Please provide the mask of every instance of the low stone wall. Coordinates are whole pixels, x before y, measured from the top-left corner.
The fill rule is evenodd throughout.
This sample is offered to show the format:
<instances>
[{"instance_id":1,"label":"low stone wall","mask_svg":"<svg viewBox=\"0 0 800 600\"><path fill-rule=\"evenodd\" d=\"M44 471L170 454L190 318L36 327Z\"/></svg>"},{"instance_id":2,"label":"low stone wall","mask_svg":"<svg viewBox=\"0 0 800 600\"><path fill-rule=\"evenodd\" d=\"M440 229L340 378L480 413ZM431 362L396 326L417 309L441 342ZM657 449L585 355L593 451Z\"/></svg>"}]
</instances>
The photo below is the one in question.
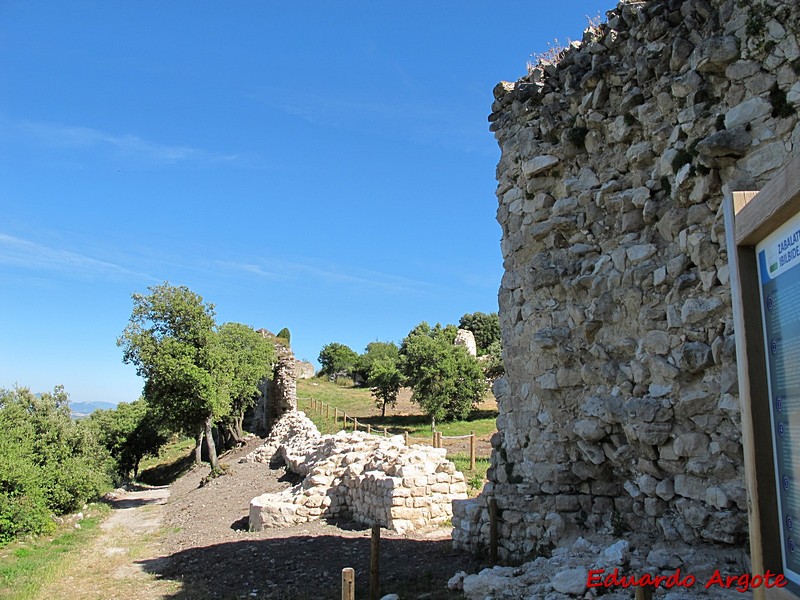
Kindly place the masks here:
<instances>
[{"instance_id":1,"label":"low stone wall","mask_svg":"<svg viewBox=\"0 0 800 600\"><path fill-rule=\"evenodd\" d=\"M323 517L346 518L367 524L377 523L389 529L401 532L444 523L452 517L452 501L467 498L465 478L445 456L447 450L418 445L406 447L401 436L386 438L359 432L340 432L334 435L321 436L313 423L301 412L293 411L283 416L275 425L265 444L242 460L286 464L288 469L305 477L301 483L280 493L270 493L254 498L250 504L249 526L252 531L301 523Z\"/></svg>"}]
</instances>

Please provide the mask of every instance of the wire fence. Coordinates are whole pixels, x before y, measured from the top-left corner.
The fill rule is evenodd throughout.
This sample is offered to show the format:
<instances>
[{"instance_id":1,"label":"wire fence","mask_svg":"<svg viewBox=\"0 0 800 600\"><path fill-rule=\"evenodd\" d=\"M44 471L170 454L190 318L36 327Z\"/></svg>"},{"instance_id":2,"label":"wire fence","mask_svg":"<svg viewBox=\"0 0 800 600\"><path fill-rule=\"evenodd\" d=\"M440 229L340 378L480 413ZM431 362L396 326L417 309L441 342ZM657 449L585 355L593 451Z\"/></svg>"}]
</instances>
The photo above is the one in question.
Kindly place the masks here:
<instances>
[{"instance_id":1,"label":"wire fence","mask_svg":"<svg viewBox=\"0 0 800 600\"><path fill-rule=\"evenodd\" d=\"M477 437L474 431L467 435L453 436L443 436L440 431L433 431L430 437L422 437L410 436L407 430L393 429L385 427L372 427L370 423L359 422L357 418L350 415L334 406L312 397L298 397L298 402L302 400L307 403L310 412L323 417L327 420L333 419L333 425L335 429L340 429L356 431L364 431L368 434L387 437L391 435L403 435L405 444L409 446L413 443L419 443L433 446L435 448L443 448L445 440L469 439L469 451L470 469L475 470L477 446Z\"/></svg>"}]
</instances>

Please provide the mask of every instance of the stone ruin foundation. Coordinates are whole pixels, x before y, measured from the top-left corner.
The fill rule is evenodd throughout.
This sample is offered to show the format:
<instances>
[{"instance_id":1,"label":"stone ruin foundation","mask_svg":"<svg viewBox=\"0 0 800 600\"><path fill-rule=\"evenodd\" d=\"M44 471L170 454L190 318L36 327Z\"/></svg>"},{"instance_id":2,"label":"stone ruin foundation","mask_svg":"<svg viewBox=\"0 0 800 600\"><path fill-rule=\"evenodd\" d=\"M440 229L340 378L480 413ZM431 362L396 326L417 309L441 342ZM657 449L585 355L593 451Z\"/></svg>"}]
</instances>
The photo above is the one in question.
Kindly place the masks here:
<instances>
[{"instance_id":1,"label":"stone ruin foundation","mask_svg":"<svg viewBox=\"0 0 800 600\"><path fill-rule=\"evenodd\" d=\"M321 436L316 427L301 411L288 412L276 422L265 444L241 460L285 465L288 469L304 478L300 484L279 493L270 493L254 498L250 504L249 526L252 531L301 523L320 518L345 518L369 525L377 524L400 533L445 523L452 518L452 501L467 498L465 478L445 456L447 450L418 445L406 447L402 435L385 438L361 432L341 431L334 435Z\"/></svg>"},{"instance_id":2,"label":"stone ruin foundation","mask_svg":"<svg viewBox=\"0 0 800 600\"><path fill-rule=\"evenodd\" d=\"M485 553L489 536L488 501L495 497L499 510L499 556L504 561L534 560L549 574L606 563L605 552L620 540L629 544L618 566L625 572L670 573L679 568L703 578L715 564L735 575L747 571L748 522L728 264L722 202L730 190L758 190L800 150L800 5L794 0L651 0L622 3L608 14L608 22L586 30L582 41L566 48L557 63L542 62L516 83L501 82L495 89L490 124L501 149L497 191L504 273L499 293L499 310L506 376L495 384L499 414L487 484L478 499L455 503L453 540L458 547ZM585 586L555 585L554 576L510 597L560 598L586 594ZM527 566L518 571L487 572L486 579L534 577ZM701 597L710 592L699 586L667 593L668 598ZM505 597L486 590L470 597Z\"/></svg>"}]
</instances>

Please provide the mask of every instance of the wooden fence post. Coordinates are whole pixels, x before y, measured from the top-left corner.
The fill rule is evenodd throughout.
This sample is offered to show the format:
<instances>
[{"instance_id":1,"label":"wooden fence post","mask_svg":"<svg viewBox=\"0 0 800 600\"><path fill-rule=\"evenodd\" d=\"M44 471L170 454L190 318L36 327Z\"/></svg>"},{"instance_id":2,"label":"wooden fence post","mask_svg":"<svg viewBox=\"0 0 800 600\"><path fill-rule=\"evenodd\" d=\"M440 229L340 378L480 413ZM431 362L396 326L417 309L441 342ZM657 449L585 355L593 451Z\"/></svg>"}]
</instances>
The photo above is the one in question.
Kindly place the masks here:
<instances>
[{"instance_id":1,"label":"wooden fence post","mask_svg":"<svg viewBox=\"0 0 800 600\"><path fill-rule=\"evenodd\" d=\"M368 423L366 428L367 434L371 434L371 424Z\"/></svg>"},{"instance_id":2,"label":"wooden fence post","mask_svg":"<svg viewBox=\"0 0 800 600\"><path fill-rule=\"evenodd\" d=\"M359 431L358 430L358 422L356 418L354 416L353 419L353 432Z\"/></svg>"},{"instance_id":3,"label":"wooden fence post","mask_svg":"<svg viewBox=\"0 0 800 600\"><path fill-rule=\"evenodd\" d=\"M338 427L338 408L334 407L334 426L335 428Z\"/></svg>"},{"instance_id":4,"label":"wooden fence post","mask_svg":"<svg viewBox=\"0 0 800 600\"><path fill-rule=\"evenodd\" d=\"M475 470L476 460L476 435L474 431L470 431L470 470Z\"/></svg>"},{"instance_id":5,"label":"wooden fence post","mask_svg":"<svg viewBox=\"0 0 800 600\"><path fill-rule=\"evenodd\" d=\"M331 405L327 404L325 406L325 416L326 420L329 419L330 415L330 411L329 410L330 406Z\"/></svg>"},{"instance_id":6,"label":"wooden fence post","mask_svg":"<svg viewBox=\"0 0 800 600\"><path fill-rule=\"evenodd\" d=\"M388 431L386 427L384 427L383 430L383 436L386 437L388 436Z\"/></svg>"},{"instance_id":7,"label":"wooden fence post","mask_svg":"<svg viewBox=\"0 0 800 600\"><path fill-rule=\"evenodd\" d=\"M635 591L635 600L652 600L653 592L651 588L647 586L638 586Z\"/></svg>"},{"instance_id":8,"label":"wooden fence post","mask_svg":"<svg viewBox=\"0 0 800 600\"><path fill-rule=\"evenodd\" d=\"M354 569L349 567L342 570L342 587L341 600L355 600L355 573Z\"/></svg>"},{"instance_id":9,"label":"wooden fence post","mask_svg":"<svg viewBox=\"0 0 800 600\"><path fill-rule=\"evenodd\" d=\"M409 447L409 436L407 431L404 431L404 440L405 446Z\"/></svg>"},{"instance_id":10,"label":"wooden fence post","mask_svg":"<svg viewBox=\"0 0 800 600\"><path fill-rule=\"evenodd\" d=\"M498 510L496 498L492 496L489 500L489 514L490 526L489 537L490 563L493 565L498 562Z\"/></svg>"},{"instance_id":11,"label":"wooden fence post","mask_svg":"<svg viewBox=\"0 0 800 600\"><path fill-rule=\"evenodd\" d=\"M434 431L432 435L432 446L435 448L437 448L437 436L438 432Z\"/></svg>"},{"instance_id":12,"label":"wooden fence post","mask_svg":"<svg viewBox=\"0 0 800 600\"><path fill-rule=\"evenodd\" d=\"M380 544L380 524L373 524L371 532L370 574L370 600L379 600L380 594L380 581L379 566Z\"/></svg>"},{"instance_id":13,"label":"wooden fence post","mask_svg":"<svg viewBox=\"0 0 800 600\"><path fill-rule=\"evenodd\" d=\"M443 448L442 433L439 431L436 432L437 438L437 448Z\"/></svg>"}]
</instances>

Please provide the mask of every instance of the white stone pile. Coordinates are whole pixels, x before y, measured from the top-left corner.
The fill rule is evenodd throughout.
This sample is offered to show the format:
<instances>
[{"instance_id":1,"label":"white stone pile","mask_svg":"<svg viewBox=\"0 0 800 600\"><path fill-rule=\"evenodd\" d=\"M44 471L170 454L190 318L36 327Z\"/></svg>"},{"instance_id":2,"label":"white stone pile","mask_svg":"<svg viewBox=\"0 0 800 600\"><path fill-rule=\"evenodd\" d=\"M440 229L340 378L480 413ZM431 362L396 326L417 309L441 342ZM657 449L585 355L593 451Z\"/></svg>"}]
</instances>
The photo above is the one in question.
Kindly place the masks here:
<instances>
[{"instance_id":1,"label":"white stone pile","mask_svg":"<svg viewBox=\"0 0 800 600\"><path fill-rule=\"evenodd\" d=\"M265 444L242 460L247 461L269 462L280 459L292 471L305 477L301 483L279 493L267 493L253 499L250 504L249 526L253 531L305 522L322 517L345 518L368 524L377 523L389 529L402 532L443 523L452 518L452 500L467 498L465 478L445 456L447 450L418 445L406 447L401 436L385 438L361 432L340 432L334 435L321 436L312 422L301 412L292 412L279 419Z\"/></svg>"}]
</instances>

